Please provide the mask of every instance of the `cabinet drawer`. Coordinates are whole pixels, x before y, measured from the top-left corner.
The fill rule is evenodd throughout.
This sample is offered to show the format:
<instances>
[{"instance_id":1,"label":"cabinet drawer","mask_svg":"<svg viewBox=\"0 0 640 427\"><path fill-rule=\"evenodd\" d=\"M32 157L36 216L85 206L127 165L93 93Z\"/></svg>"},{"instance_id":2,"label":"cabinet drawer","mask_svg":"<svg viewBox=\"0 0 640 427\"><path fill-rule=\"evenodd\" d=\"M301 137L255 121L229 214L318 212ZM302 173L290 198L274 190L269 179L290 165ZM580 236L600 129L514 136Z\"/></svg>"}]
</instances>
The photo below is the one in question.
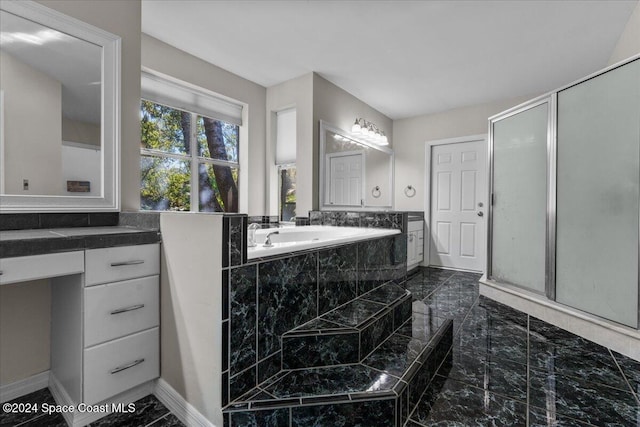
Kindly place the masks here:
<instances>
[{"instance_id":1,"label":"cabinet drawer","mask_svg":"<svg viewBox=\"0 0 640 427\"><path fill-rule=\"evenodd\" d=\"M88 347L126 335L159 325L159 276L149 276L142 278L85 288L85 308L84 312L85 328L85 335L84 346Z\"/></svg>"},{"instance_id":2,"label":"cabinet drawer","mask_svg":"<svg viewBox=\"0 0 640 427\"><path fill-rule=\"evenodd\" d=\"M84 402L88 404L94 404L159 376L159 328L149 330L103 344L84 350Z\"/></svg>"},{"instance_id":3,"label":"cabinet drawer","mask_svg":"<svg viewBox=\"0 0 640 427\"><path fill-rule=\"evenodd\" d=\"M90 286L103 283L118 281L159 274L160 265L159 250L159 244L152 244L148 245L143 245L119 247L87 250L85 257L85 282L86 286Z\"/></svg>"},{"instance_id":4,"label":"cabinet drawer","mask_svg":"<svg viewBox=\"0 0 640 427\"><path fill-rule=\"evenodd\" d=\"M61 276L80 273L84 272L84 255L83 251L75 251L73 252L67 252L0 259L0 284L6 284L24 281Z\"/></svg>"}]
</instances>

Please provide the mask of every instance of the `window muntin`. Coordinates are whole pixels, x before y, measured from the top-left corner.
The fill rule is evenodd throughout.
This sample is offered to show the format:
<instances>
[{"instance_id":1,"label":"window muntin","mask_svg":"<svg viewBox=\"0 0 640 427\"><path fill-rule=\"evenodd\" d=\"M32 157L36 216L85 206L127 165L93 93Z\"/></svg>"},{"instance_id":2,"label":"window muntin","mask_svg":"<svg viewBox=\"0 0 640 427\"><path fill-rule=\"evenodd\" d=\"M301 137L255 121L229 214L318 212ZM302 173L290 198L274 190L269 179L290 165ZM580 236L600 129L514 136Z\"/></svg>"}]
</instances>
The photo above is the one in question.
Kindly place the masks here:
<instances>
[{"instance_id":1,"label":"window muntin","mask_svg":"<svg viewBox=\"0 0 640 427\"><path fill-rule=\"evenodd\" d=\"M157 103L143 99L141 103L141 210L162 210L238 212L239 207L238 186L239 166L238 162L239 134L239 126L226 122Z\"/></svg>"}]
</instances>

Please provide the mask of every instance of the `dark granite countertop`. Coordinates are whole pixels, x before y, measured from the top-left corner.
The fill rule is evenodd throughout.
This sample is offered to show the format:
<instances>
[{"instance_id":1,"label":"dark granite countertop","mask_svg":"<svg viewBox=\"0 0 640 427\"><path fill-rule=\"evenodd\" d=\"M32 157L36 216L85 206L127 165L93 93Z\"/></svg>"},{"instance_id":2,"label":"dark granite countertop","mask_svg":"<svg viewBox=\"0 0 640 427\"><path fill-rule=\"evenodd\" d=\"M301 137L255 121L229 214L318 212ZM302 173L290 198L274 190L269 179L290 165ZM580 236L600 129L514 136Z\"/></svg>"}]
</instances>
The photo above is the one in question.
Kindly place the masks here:
<instances>
[{"instance_id":1,"label":"dark granite countertop","mask_svg":"<svg viewBox=\"0 0 640 427\"><path fill-rule=\"evenodd\" d=\"M88 249L156 243L160 242L160 232L156 230L117 226L107 226L105 227L84 227L18 230L0 231L0 258L4 258L81 250Z\"/></svg>"}]
</instances>

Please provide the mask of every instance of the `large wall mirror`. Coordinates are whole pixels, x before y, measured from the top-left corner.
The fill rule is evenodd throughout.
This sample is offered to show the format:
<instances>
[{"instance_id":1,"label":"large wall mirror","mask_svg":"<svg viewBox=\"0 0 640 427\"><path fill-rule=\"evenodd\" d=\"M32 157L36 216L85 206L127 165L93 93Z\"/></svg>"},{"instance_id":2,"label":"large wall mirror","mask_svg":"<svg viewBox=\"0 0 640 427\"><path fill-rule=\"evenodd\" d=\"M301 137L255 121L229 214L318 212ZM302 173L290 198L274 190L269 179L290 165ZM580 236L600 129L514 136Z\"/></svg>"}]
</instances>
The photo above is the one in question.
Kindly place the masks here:
<instances>
[{"instance_id":1,"label":"large wall mirror","mask_svg":"<svg viewBox=\"0 0 640 427\"><path fill-rule=\"evenodd\" d=\"M320 203L321 209L328 210L336 209L361 210L393 209L393 152L390 148L364 141L349 132L344 131L328 123L320 121Z\"/></svg>"},{"instance_id":2,"label":"large wall mirror","mask_svg":"<svg viewBox=\"0 0 640 427\"><path fill-rule=\"evenodd\" d=\"M119 209L118 159L119 153L119 110L120 38L102 30L31 1L1 1L0 10L0 212L115 211Z\"/></svg>"}]
</instances>

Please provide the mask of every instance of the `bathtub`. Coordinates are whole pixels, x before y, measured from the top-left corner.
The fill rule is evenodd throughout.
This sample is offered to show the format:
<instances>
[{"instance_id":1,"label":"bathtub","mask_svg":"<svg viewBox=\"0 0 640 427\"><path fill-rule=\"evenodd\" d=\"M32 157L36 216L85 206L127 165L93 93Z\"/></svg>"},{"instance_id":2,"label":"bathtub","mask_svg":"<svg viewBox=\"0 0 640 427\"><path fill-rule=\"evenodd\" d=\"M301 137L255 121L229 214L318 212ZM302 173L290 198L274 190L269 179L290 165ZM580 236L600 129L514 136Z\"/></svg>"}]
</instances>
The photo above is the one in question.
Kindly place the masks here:
<instances>
[{"instance_id":1,"label":"bathtub","mask_svg":"<svg viewBox=\"0 0 640 427\"><path fill-rule=\"evenodd\" d=\"M332 226L315 226L304 226L260 229L256 231L256 240L257 246L248 248L247 258L251 259L322 247L353 242L399 234L399 230L371 228L342 227ZM272 247L263 247L267 233L280 232L271 236Z\"/></svg>"}]
</instances>

